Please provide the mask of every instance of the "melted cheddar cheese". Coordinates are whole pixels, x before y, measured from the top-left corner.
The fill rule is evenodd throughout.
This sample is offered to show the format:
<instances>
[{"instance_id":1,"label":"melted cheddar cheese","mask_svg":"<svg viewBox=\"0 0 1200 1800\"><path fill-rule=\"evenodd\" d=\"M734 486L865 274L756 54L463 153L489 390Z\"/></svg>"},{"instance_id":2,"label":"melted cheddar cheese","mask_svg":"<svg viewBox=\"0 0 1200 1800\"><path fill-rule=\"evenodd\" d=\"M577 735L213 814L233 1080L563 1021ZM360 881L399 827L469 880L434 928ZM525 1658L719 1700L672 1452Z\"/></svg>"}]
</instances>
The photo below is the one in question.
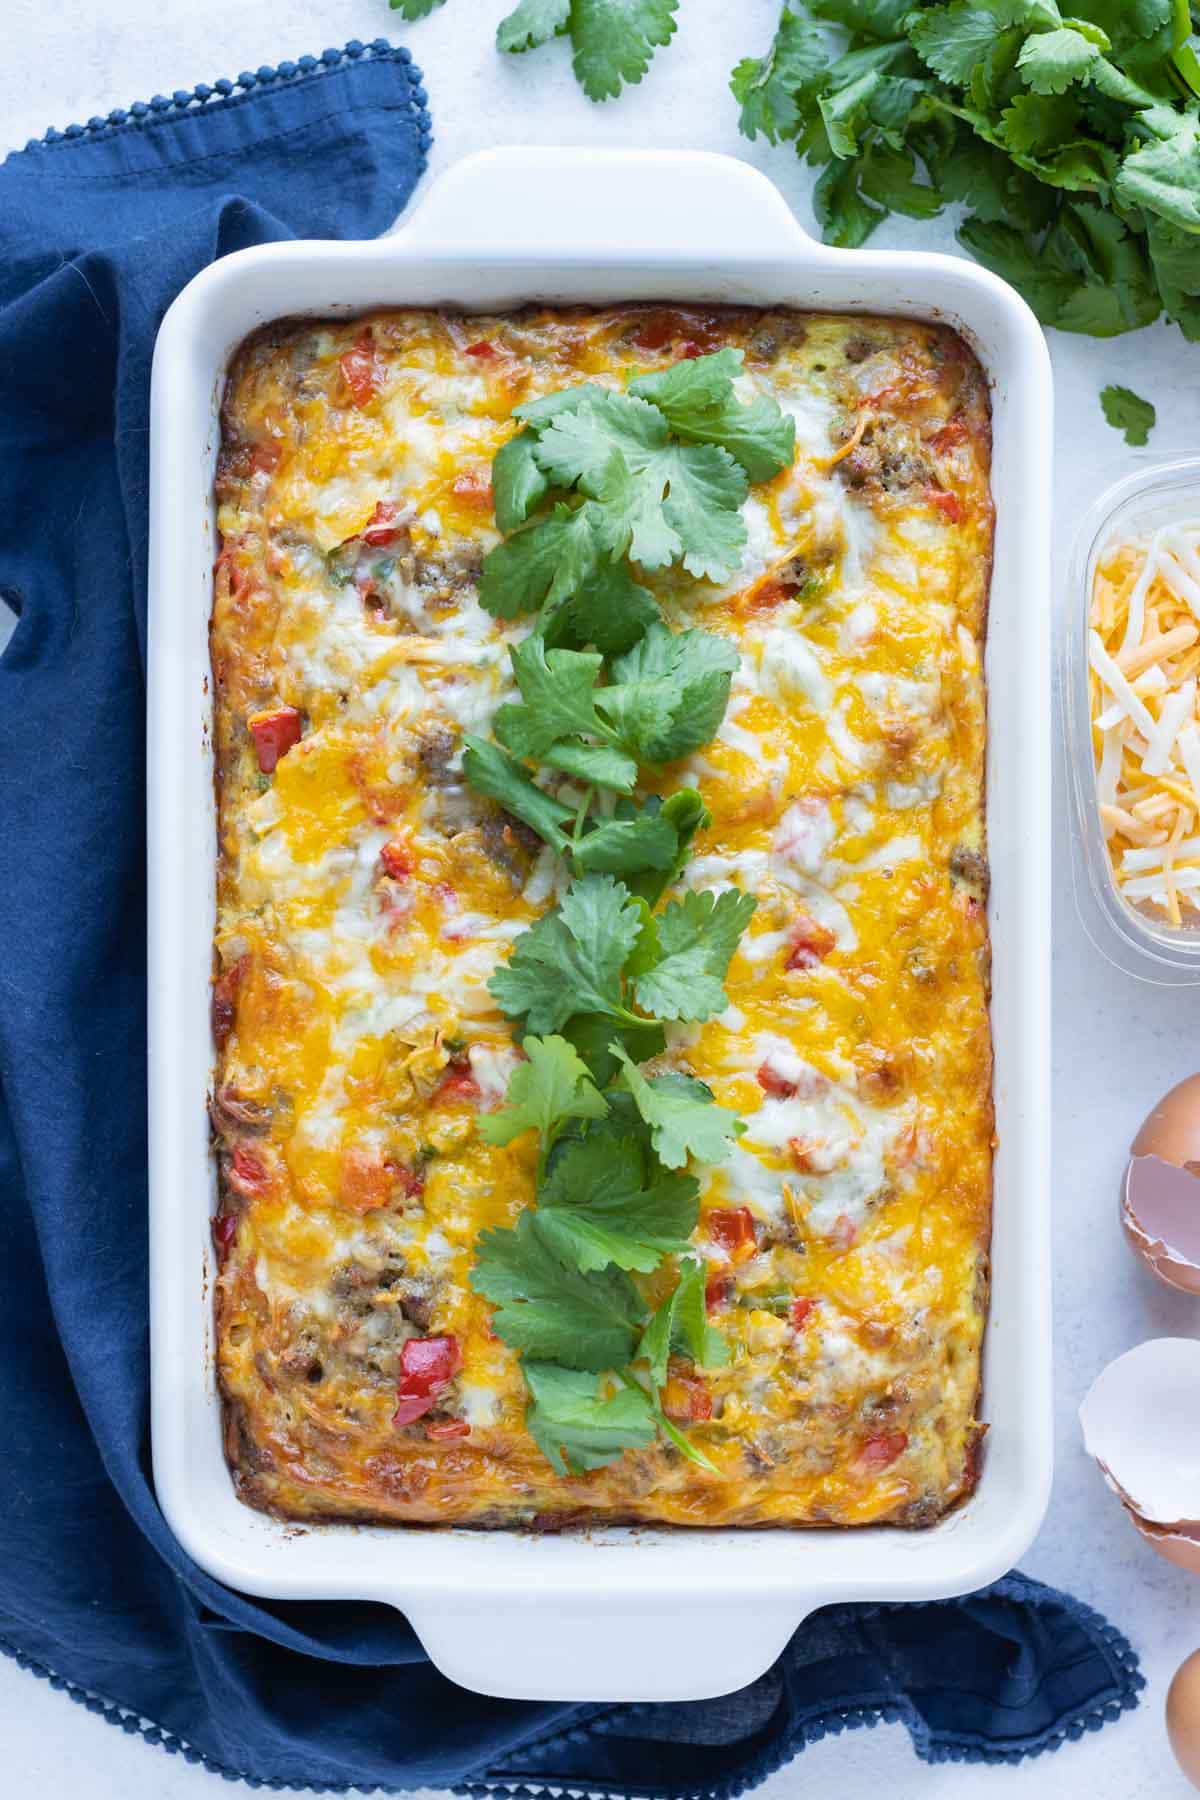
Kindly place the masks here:
<instances>
[{"instance_id":1,"label":"melted cheddar cheese","mask_svg":"<svg viewBox=\"0 0 1200 1800\"><path fill-rule=\"evenodd\" d=\"M284 1516L504 1525L640 1520L695 1525L930 1524L971 1490L977 1469L980 1344L986 1306L992 1128L982 785L985 720L982 660L992 537L987 389L970 351L947 329L889 319L620 306L485 318L396 311L349 323L287 323L244 345L229 378L217 482L221 544L212 625L220 826L213 1113L221 1181L218 1359L231 1468L243 1498ZM582 1476L558 1478L524 1430L524 1381L467 1280L481 1228L510 1223L533 1196L531 1139L491 1148L474 1127L480 1109L499 1105L517 1052L486 983L516 937L561 894L566 872L529 832L463 784L459 746L513 695L508 652L530 623L495 621L477 603L480 559L498 540L489 487L491 457L514 429L514 405L587 379L606 383L726 344L744 350L743 394L768 393L797 420L795 462L745 502L748 545L737 577L722 588L672 571L648 578L669 623L725 634L741 655L718 736L663 781L698 786L713 816L682 879L696 888L742 887L759 898L717 1019L672 1029L663 1065L701 1076L747 1126L727 1163L704 1170L697 1249L709 1261L709 1304L733 1356L702 1379L677 1366L667 1397L718 1472L696 1467L665 1442ZM405 1426L394 1423L401 1346L432 1334L455 1337L462 1363L431 1413Z\"/></svg>"}]
</instances>

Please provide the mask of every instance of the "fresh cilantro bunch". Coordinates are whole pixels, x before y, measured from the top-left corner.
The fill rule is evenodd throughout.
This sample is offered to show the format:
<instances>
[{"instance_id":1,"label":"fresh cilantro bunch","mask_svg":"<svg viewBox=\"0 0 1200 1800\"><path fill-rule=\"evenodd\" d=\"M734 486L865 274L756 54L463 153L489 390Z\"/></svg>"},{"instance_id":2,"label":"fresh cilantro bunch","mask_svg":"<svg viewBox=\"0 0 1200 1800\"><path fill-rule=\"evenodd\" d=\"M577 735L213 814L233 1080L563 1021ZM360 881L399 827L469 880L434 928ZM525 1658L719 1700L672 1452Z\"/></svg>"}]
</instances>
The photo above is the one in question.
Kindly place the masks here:
<instances>
[{"instance_id":1,"label":"fresh cilantro bunch","mask_svg":"<svg viewBox=\"0 0 1200 1800\"><path fill-rule=\"evenodd\" d=\"M1200 339L1200 70L1192 9L1185 0L1079 0L1065 17L1055 0L953 0L953 4L914 4L914 0L802 0L784 7L774 41L764 58L741 61L731 77L745 135L794 142L799 153L821 169L813 201L827 241L859 246L890 211L927 219L953 200L970 205L959 239L983 263L1017 286L1044 325L1106 337L1145 325L1165 311L1190 340Z\"/></svg>"},{"instance_id":2,"label":"fresh cilantro bunch","mask_svg":"<svg viewBox=\"0 0 1200 1800\"><path fill-rule=\"evenodd\" d=\"M668 1086L651 1088L630 1064L629 1050L636 1050L636 1062L658 1054L664 1046L663 1022L708 1019L729 1005L723 982L737 945L755 909L755 898L730 889L721 895L689 893L654 914L645 900L610 875L589 875L573 883L561 902L516 939L510 960L493 975L489 988L503 1010L525 1033L566 1032L596 1080L607 1080L619 1064L626 1066L627 1082L655 1136L654 1147L668 1167L681 1166L689 1152L713 1161L725 1153L728 1131L694 1140L690 1096L706 1107L708 1097L693 1095L696 1084L679 1088L680 1078L661 1078ZM672 1117L650 1116L665 1095L677 1097Z\"/></svg>"},{"instance_id":3,"label":"fresh cilantro bunch","mask_svg":"<svg viewBox=\"0 0 1200 1800\"><path fill-rule=\"evenodd\" d=\"M526 1060L512 1073L503 1109L480 1118L480 1134L499 1146L533 1130L538 1136L536 1206L523 1212L514 1227L481 1235L471 1285L494 1305L493 1330L521 1355L530 1397L526 1426L558 1472L594 1469L662 1434L702 1467L713 1466L664 1413L660 1393L674 1351L703 1369L728 1361L727 1345L706 1321L704 1268L689 1244L699 1216L699 1186L687 1163L722 1160L743 1127L701 1081L672 1071L648 1078L637 1064L665 1048L664 1021L705 1018L727 1005L723 977L757 902L743 893L689 893L656 913L612 876L589 875L574 883L560 904L518 939L509 964L496 971L490 986L503 1010L521 1029ZM677 1278L667 1298L653 1308L637 1278L660 1278L667 1258L677 1259Z\"/></svg>"},{"instance_id":4,"label":"fresh cilantro bunch","mask_svg":"<svg viewBox=\"0 0 1200 1800\"><path fill-rule=\"evenodd\" d=\"M646 73L655 49L669 44L675 30L678 0L522 0L502 19L495 34L498 50L520 54L543 45L562 35L571 38L574 73L589 100L600 101L617 96L624 84L638 83ZM410 22L424 17L444 4L444 0L389 0L392 7Z\"/></svg>"},{"instance_id":5,"label":"fresh cilantro bunch","mask_svg":"<svg viewBox=\"0 0 1200 1800\"><path fill-rule=\"evenodd\" d=\"M767 479L792 462L795 422L765 395L743 403L734 390L743 355L730 348L631 379L623 393L590 382L546 396L515 409L524 429L502 447L492 463L497 524L510 536L485 559L479 597L485 609L504 619L555 607L599 583L604 593L587 614L613 613L618 641L647 616L648 596L625 567L626 557L650 572L678 563L694 577L723 581L737 569L747 538L740 510L752 483ZM570 616L557 629L577 637L582 621Z\"/></svg>"},{"instance_id":6,"label":"fresh cilantro bunch","mask_svg":"<svg viewBox=\"0 0 1200 1800\"><path fill-rule=\"evenodd\" d=\"M494 723L497 744L469 735L464 742L464 770L471 784L536 830L580 874L601 872L630 877L638 894L652 905L680 871L691 839L707 817L695 790L633 798L640 766L659 768L686 756L713 738L725 711L738 653L724 638L695 629L674 634L662 621L652 595L635 580L627 560L658 570L677 560L695 577L722 578L738 566L746 535L739 509L752 483L768 479L792 461L795 422L766 396L743 402L734 391L742 353L728 349L632 379L623 393L585 382L515 409L523 428L495 454L492 473L496 520L507 538L484 559L480 603L499 618L539 612L536 630L510 653L521 702L500 708ZM537 781L531 761L577 784L584 797L574 808Z\"/></svg>"},{"instance_id":7,"label":"fresh cilantro bunch","mask_svg":"<svg viewBox=\"0 0 1200 1800\"><path fill-rule=\"evenodd\" d=\"M607 683L599 685L605 659L598 653L546 647L546 638L537 631L510 652L522 703L500 708L493 725L504 749L472 735L465 738L464 769L470 783L526 822L571 863L576 872L601 871L631 875L642 871L639 892L653 901L678 872L692 835L708 818L696 790L680 790L664 801L655 794L636 804L632 796L640 764L663 765L687 755L712 737L724 714L738 653L727 640L698 630L672 633L656 616L639 641L609 664ZM584 786L584 804L574 809L537 785L524 759L529 757ZM619 797L606 816L590 810L598 789Z\"/></svg>"},{"instance_id":8,"label":"fresh cilantro bunch","mask_svg":"<svg viewBox=\"0 0 1200 1800\"><path fill-rule=\"evenodd\" d=\"M526 1425L557 1471L593 1469L664 1434L695 1462L713 1467L664 1412L661 1394L673 1352L707 1368L727 1360L725 1341L706 1323L704 1266L690 1249L700 1190L688 1164L722 1160L742 1128L702 1081L675 1071L646 1075L640 1065L664 1051L668 1023L705 1020L728 1006L724 977L757 902L741 892L687 892L659 907L708 815L695 789L637 797L640 770L667 766L709 742L723 718L738 653L728 641L700 630L670 631L626 562L657 570L677 560L698 579L731 572L745 539L739 508L753 482L771 478L794 454L794 423L766 398L743 402L734 391L741 355L728 350L633 379L623 393L584 383L518 409L523 428L493 459L496 520L508 537L484 562L480 601L501 618L538 611L535 629L509 652L520 699L496 711L493 741L468 735L462 762L469 783L528 824L571 865L575 878L558 904L521 935L488 985L525 1048L500 1111L480 1118L480 1135L498 1146L533 1131L539 1140L535 1202L512 1227L481 1235L471 1285L494 1305L493 1330L520 1355L530 1398ZM574 784L575 806L560 798L564 775Z\"/></svg>"},{"instance_id":9,"label":"fresh cilantro bunch","mask_svg":"<svg viewBox=\"0 0 1200 1800\"><path fill-rule=\"evenodd\" d=\"M678 1350L699 1367L717 1367L728 1361L728 1346L706 1321L704 1268L688 1241L699 1217L697 1180L666 1165L663 1147L683 1165L691 1138L675 1119L673 1146L637 1091L619 1083L601 1092L591 1069L564 1037L526 1037L526 1061L513 1074L505 1108L480 1120L481 1135L499 1145L533 1129L539 1136L537 1206L522 1212L514 1228L489 1230L480 1239L471 1285L494 1305L493 1330L520 1354L530 1397L526 1426L556 1470L578 1472L604 1465L630 1448L647 1446L661 1432L699 1465L713 1467L665 1415L660 1397L671 1355ZM667 1257L679 1257L677 1280L667 1298L652 1308L635 1276L655 1276ZM737 1126L699 1082L696 1095L676 1095L677 1108L719 1115L722 1143ZM651 1094L679 1076L647 1082L615 1045L623 1066Z\"/></svg>"}]
</instances>

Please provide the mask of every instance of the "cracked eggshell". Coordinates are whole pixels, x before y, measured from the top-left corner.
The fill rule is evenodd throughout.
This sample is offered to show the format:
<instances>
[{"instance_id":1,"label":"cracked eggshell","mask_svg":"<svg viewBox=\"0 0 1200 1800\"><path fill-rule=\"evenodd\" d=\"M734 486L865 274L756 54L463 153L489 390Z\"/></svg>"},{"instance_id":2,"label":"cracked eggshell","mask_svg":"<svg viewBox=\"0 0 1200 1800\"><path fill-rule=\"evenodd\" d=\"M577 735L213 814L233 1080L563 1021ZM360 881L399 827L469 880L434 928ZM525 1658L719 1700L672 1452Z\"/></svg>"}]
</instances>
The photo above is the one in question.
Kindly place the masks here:
<instances>
[{"instance_id":1,"label":"cracked eggshell","mask_svg":"<svg viewBox=\"0 0 1200 1800\"><path fill-rule=\"evenodd\" d=\"M1127 1240L1153 1275L1177 1290L1200 1295L1200 1177L1153 1154L1133 1157L1127 1167L1122 1187L1121 1218Z\"/></svg>"},{"instance_id":2,"label":"cracked eggshell","mask_svg":"<svg viewBox=\"0 0 1200 1800\"><path fill-rule=\"evenodd\" d=\"M1122 1187L1121 1216L1127 1240L1153 1274L1177 1290L1200 1294L1200 1077L1199 1073L1184 1080L1166 1094L1147 1117L1134 1140Z\"/></svg>"},{"instance_id":3,"label":"cracked eggshell","mask_svg":"<svg viewBox=\"0 0 1200 1800\"><path fill-rule=\"evenodd\" d=\"M1139 1534L1170 1562L1200 1574L1200 1434L1195 1430L1200 1400L1200 1339L1164 1338L1149 1341L1119 1357L1098 1375L1079 1409L1084 1444L1127 1509Z\"/></svg>"},{"instance_id":4,"label":"cracked eggshell","mask_svg":"<svg viewBox=\"0 0 1200 1800\"><path fill-rule=\"evenodd\" d=\"M1131 1511L1129 1515L1135 1528L1146 1543L1168 1562L1191 1573L1200 1574L1200 1524L1193 1522L1181 1522L1173 1528L1150 1524Z\"/></svg>"}]
</instances>

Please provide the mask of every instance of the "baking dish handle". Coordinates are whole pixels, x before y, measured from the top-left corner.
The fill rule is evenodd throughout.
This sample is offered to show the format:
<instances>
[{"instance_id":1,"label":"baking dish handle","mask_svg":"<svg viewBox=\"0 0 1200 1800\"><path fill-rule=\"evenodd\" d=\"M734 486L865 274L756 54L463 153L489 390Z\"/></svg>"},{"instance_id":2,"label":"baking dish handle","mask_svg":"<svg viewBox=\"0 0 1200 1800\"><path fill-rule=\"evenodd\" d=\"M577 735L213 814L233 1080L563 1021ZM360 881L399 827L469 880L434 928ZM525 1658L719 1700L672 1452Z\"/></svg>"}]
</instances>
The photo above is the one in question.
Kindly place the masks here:
<instances>
[{"instance_id":1,"label":"baking dish handle","mask_svg":"<svg viewBox=\"0 0 1200 1800\"><path fill-rule=\"evenodd\" d=\"M703 1700L735 1692L755 1681L773 1664L808 1611L833 1596L814 1597L808 1605L793 1593L772 1601L706 1591L700 1571L690 1589L664 1597L660 1585L650 1578L642 1594L606 1591L600 1581L587 1595L558 1588L551 1570L543 1568L520 1597L509 1590L501 1599L441 1591L432 1604L399 1602L438 1669L461 1686L496 1698L574 1702L606 1702Z\"/></svg>"},{"instance_id":2,"label":"baking dish handle","mask_svg":"<svg viewBox=\"0 0 1200 1800\"><path fill-rule=\"evenodd\" d=\"M618 250L623 258L677 260L681 252L694 254L697 244L720 243L723 253L748 259L772 257L799 240L817 250L773 184L755 168L731 157L705 152L502 148L469 155L437 179L406 225L378 243L381 250L398 244L433 259L473 253L488 263L544 254L552 241L554 265L598 260Z\"/></svg>"}]
</instances>

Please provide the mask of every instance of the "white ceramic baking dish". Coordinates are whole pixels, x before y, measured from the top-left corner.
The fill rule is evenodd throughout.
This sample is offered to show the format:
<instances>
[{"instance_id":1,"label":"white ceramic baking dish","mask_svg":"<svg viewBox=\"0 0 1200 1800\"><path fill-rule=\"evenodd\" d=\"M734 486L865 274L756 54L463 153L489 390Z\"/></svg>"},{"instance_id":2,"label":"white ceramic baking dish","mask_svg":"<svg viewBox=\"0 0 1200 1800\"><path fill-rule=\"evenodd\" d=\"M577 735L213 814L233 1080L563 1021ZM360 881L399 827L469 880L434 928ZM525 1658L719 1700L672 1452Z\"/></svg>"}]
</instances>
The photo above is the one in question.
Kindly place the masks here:
<instances>
[{"instance_id":1,"label":"white ceramic baking dish","mask_svg":"<svg viewBox=\"0 0 1200 1800\"><path fill-rule=\"evenodd\" d=\"M369 243L284 243L233 254L197 276L171 308L160 331L153 370L149 684L149 898L151 1283L154 1471L159 1501L179 1541L199 1564L232 1587L270 1599L367 1598L403 1609L438 1667L462 1685L498 1696L584 1700L684 1700L726 1693L762 1674L809 1611L828 1602L919 1600L968 1592L1007 1570L1029 1545L1044 1513L1051 1469L1048 1214L1050 667L1048 575L1052 378L1044 339L1014 291L972 263L940 255L834 250L813 243L765 177L733 159L693 153L515 149L472 156L443 176L399 233ZM929 1531L600 1531L544 1538L509 1533L286 1525L238 1502L222 1457L213 1359L209 1220L215 1201L205 1104L213 1057L209 1026L210 939L214 910L214 822L207 629L214 545L211 493L222 384L229 355L252 328L284 314L347 314L386 304L502 309L528 301L603 302L656 298L864 310L946 320L965 333L992 383L997 531L987 659L990 699L988 781L997 1109L993 1296L986 1343L984 1415L991 1423L979 1489L963 1508Z\"/></svg>"}]
</instances>

